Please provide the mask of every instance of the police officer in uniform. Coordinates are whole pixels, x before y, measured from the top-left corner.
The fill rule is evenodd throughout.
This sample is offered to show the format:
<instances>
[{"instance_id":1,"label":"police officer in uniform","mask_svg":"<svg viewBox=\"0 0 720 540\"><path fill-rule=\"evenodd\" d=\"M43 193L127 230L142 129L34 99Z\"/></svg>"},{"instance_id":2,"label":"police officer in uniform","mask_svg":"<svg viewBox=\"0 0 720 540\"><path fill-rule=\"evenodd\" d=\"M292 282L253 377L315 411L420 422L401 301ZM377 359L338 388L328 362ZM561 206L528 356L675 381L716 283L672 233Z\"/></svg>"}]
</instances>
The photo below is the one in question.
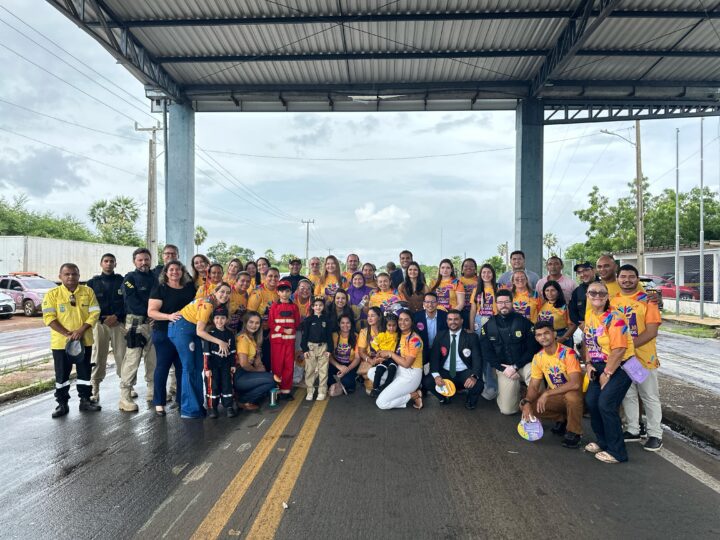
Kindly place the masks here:
<instances>
[{"instance_id":1,"label":"police officer in uniform","mask_svg":"<svg viewBox=\"0 0 720 540\"><path fill-rule=\"evenodd\" d=\"M92 384L91 401L98 402L100 398L99 389L100 383L105 379L108 352L111 344L115 363L116 374L121 377L121 368L126 349L124 328L125 314L123 291L123 276L115 273L116 257L110 253L103 254L100 262L102 272L89 280L87 284L94 292L101 309L100 318L93 331L94 342L91 362L92 368L91 380Z\"/></svg>"},{"instance_id":2,"label":"police officer in uniform","mask_svg":"<svg viewBox=\"0 0 720 540\"><path fill-rule=\"evenodd\" d=\"M512 292L506 289L501 289L496 294L497 315L491 317L483 327L480 338L482 357L497 370L498 388L497 403L502 414L510 415L519 412L521 380L529 385L531 374L531 360L540 347L535 339L532 323L520 314L513 311Z\"/></svg>"},{"instance_id":3,"label":"police officer in uniform","mask_svg":"<svg viewBox=\"0 0 720 540\"><path fill-rule=\"evenodd\" d=\"M155 353L151 338L150 320L147 315L148 303L151 290L157 284L157 279L150 268L151 262L151 253L145 248L138 248L133 253L133 261L136 269L126 275L123 284L123 294L125 302L126 319L125 324L127 348L122 366L120 387L121 393L119 405L120 410L128 412L138 412L138 406L133 399L133 388L136 382L140 362L144 357L145 367L145 377L147 384L147 391L146 400L151 401L153 397L153 378L155 366Z\"/></svg>"},{"instance_id":4,"label":"police officer in uniform","mask_svg":"<svg viewBox=\"0 0 720 540\"><path fill-rule=\"evenodd\" d=\"M59 276L61 285L48 291L43 300L42 306L43 322L51 328L51 347L56 377L55 396L58 405L52 414L52 418L59 418L69 413L70 383L69 378L74 363L76 367L77 377L76 385L80 401L79 411L100 411L101 407L90 401L91 388L90 379L93 336L92 329L97 322L101 310L91 288L79 284L80 275L78 266L72 263L65 263L60 267ZM72 345L80 345L77 351L72 352Z\"/></svg>"}]
</instances>

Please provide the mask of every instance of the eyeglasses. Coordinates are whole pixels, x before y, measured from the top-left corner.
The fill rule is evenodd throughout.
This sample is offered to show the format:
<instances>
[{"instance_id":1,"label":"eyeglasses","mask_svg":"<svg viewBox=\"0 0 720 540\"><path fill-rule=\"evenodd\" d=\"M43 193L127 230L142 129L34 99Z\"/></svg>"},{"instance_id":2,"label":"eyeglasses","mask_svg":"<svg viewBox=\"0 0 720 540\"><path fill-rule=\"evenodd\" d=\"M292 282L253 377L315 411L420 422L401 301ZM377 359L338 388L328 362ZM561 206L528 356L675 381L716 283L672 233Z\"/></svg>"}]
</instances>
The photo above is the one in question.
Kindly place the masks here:
<instances>
[{"instance_id":1,"label":"eyeglasses","mask_svg":"<svg viewBox=\"0 0 720 540\"><path fill-rule=\"evenodd\" d=\"M608 296L608 293L604 291L589 291L588 290L587 295L594 298L603 298Z\"/></svg>"},{"instance_id":2,"label":"eyeglasses","mask_svg":"<svg viewBox=\"0 0 720 540\"><path fill-rule=\"evenodd\" d=\"M512 304L512 301L510 300L496 300L496 304L499 305L508 305Z\"/></svg>"},{"instance_id":3,"label":"eyeglasses","mask_svg":"<svg viewBox=\"0 0 720 540\"><path fill-rule=\"evenodd\" d=\"M76 298L74 294L72 292L69 297L69 301L71 306L74 307L77 305Z\"/></svg>"}]
</instances>

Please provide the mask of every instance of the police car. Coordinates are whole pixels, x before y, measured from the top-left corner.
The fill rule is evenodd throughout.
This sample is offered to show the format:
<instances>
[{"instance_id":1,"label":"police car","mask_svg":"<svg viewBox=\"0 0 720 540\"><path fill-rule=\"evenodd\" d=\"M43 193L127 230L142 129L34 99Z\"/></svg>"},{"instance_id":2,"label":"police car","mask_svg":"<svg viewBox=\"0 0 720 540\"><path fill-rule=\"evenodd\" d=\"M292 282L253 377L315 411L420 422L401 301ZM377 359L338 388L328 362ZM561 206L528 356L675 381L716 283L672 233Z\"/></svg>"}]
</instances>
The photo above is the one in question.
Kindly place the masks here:
<instances>
[{"instance_id":1,"label":"police car","mask_svg":"<svg viewBox=\"0 0 720 540\"><path fill-rule=\"evenodd\" d=\"M14 272L7 275L0 276L0 293L10 296L14 301L16 309L21 309L26 316L32 316L41 311L42 302L45 294L57 284L36 273L30 272Z\"/></svg>"},{"instance_id":2,"label":"police car","mask_svg":"<svg viewBox=\"0 0 720 540\"><path fill-rule=\"evenodd\" d=\"M15 311L15 302L12 297L4 293L0 293L0 318L4 319L8 319L12 317Z\"/></svg>"}]
</instances>

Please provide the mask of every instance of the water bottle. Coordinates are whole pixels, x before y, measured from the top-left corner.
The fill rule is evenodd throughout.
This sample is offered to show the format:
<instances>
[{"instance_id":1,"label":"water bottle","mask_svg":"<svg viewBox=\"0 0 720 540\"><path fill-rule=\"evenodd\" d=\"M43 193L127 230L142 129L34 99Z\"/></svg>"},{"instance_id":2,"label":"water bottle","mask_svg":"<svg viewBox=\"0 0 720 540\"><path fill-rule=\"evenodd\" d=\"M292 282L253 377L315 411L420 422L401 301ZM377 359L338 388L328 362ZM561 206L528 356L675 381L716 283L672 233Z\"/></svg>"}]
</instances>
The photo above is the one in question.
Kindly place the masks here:
<instances>
[{"instance_id":1,"label":"water bottle","mask_svg":"<svg viewBox=\"0 0 720 540\"><path fill-rule=\"evenodd\" d=\"M275 387L270 390L270 401L269 406L271 407L275 407L278 405L277 400L278 393L278 389L279 388Z\"/></svg>"}]
</instances>

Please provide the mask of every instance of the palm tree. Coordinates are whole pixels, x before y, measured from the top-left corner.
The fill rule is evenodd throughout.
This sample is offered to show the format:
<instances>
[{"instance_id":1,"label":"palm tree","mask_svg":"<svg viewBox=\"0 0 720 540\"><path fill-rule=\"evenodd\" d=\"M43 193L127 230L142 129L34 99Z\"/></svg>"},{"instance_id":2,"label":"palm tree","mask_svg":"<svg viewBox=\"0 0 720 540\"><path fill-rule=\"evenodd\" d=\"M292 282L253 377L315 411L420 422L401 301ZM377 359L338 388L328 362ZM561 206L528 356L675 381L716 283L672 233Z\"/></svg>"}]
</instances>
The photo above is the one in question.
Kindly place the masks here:
<instances>
[{"instance_id":1,"label":"palm tree","mask_svg":"<svg viewBox=\"0 0 720 540\"><path fill-rule=\"evenodd\" d=\"M208 233L203 227L198 225L195 229L194 238L194 243L196 247L196 253L197 253L201 244L207 239Z\"/></svg>"}]
</instances>

